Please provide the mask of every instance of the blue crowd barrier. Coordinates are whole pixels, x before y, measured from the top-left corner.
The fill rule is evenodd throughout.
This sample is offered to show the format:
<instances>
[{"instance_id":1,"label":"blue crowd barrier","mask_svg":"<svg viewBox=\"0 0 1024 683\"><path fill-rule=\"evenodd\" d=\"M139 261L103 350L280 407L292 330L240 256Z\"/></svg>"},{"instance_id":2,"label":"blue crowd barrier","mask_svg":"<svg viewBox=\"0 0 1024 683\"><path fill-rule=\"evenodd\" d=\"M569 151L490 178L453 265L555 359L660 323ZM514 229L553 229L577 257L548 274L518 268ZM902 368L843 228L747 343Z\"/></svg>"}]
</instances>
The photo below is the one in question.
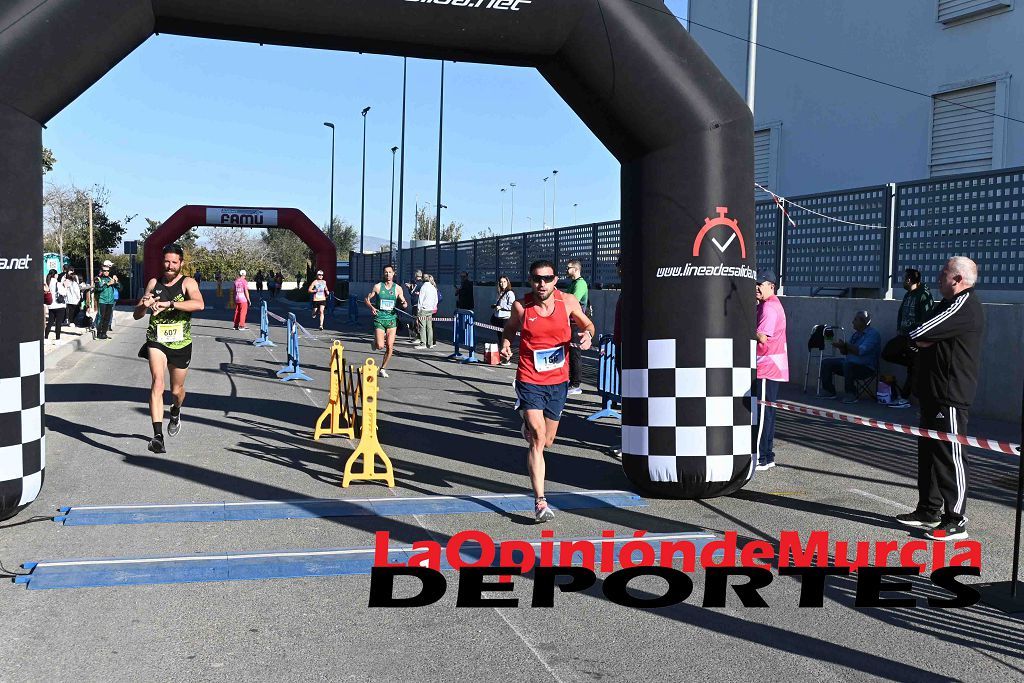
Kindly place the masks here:
<instances>
[{"instance_id":1,"label":"blue crowd barrier","mask_svg":"<svg viewBox=\"0 0 1024 683\"><path fill-rule=\"evenodd\" d=\"M269 338L269 331L268 308L267 302L263 299L260 306L260 337L252 342L254 346L267 347L274 347L275 345Z\"/></svg>"},{"instance_id":2,"label":"blue crowd barrier","mask_svg":"<svg viewBox=\"0 0 1024 683\"><path fill-rule=\"evenodd\" d=\"M475 324L475 315L473 311L468 309L456 309L454 314L453 331L453 338L454 352L448 358L460 361L464 363L475 363L479 362L475 355L475 340L474 336ZM468 355L462 355L461 348L466 347Z\"/></svg>"},{"instance_id":3,"label":"blue crowd barrier","mask_svg":"<svg viewBox=\"0 0 1024 683\"><path fill-rule=\"evenodd\" d=\"M285 382L295 380L301 380L312 381L312 378L302 372L300 365L300 351L298 334L299 334L298 324L294 313L289 313L287 323L287 336L288 344L287 349L288 365L281 369L275 374Z\"/></svg>"},{"instance_id":4,"label":"blue crowd barrier","mask_svg":"<svg viewBox=\"0 0 1024 683\"><path fill-rule=\"evenodd\" d=\"M614 403L621 403L621 395L620 376L616 366L617 349L612 335L602 335L599 341L600 356L599 361L598 389L602 402L602 408L586 419L590 421L594 421L604 418L613 418L621 421L621 412L613 409Z\"/></svg>"},{"instance_id":5,"label":"blue crowd barrier","mask_svg":"<svg viewBox=\"0 0 1024 683\"><path fill-rule=\"evenodd\" d=\"M359 315L360 311L359 300L350 292L348 300L348 323L357 324L359 320Z\"/></svg>"}]
</instances>

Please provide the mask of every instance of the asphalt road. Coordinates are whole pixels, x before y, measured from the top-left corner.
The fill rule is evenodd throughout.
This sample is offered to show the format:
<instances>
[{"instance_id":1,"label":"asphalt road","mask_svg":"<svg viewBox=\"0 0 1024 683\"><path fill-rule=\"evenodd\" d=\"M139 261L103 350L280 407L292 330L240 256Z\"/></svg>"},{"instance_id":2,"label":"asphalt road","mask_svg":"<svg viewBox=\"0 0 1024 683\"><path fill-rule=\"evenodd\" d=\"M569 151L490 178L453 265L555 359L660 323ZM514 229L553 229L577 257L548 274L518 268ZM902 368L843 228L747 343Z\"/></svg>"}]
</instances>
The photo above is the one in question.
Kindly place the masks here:
<instances>
[{"instance_id":1,"label":"asphalt road","mask_svg":"<svg viewBox=\"0 0 1024 683\"><path fill-rule=\"evenodd\" d=\"M0 639L0 680L486 680L516 681L641 680L1024 680L1022 621L983 605L959 609L853 609L855 579L833 580L821 609L798 609L799 583L779 576L762 592L769 608L743 608L732 594L726 608L702 608L703 574L697 572L693 596L679 606L645 610L621 607L605 599L599 583L585 593L557 594L554 609L530 608L531 578L516 579L517 608L456 609L454 585L438 604L416 609L368 609L369 576L199 583L35 591L5 581L0 588L5 633ZM481 529L497 539L537 539L540 529L524 516L496 514L435 515L78 527L28 519L70 504L169 503L525 491L524 450L511 402L512 369L453 364L445 359L449 346L418 352L403 343L380 393L380 439L396 465L396 490L364 483L340 489L340 468L353 445L344 439L311 440L312 425L326 401L329 339L343 338L349 363L370 356L368 327L345 327L340 309L335 332L302 341L303 366L314 382L281 384L272 373L284 364L283 330L275 327L273 350L250 346L257 330L235 332L219 306L194 320L195 349L181 431L164 456L148 453L148 371L136 354L143 337L142 322L119 326L112 341L73 355L47 373L47 478L40 499L19 517L0 525L0 560L9 572L28 560L370 546L376 530L388 530L396 543L446 539L463 529ZM915 503L913 440L906 437L794 415L779 415L778 465L732 497L699 501L649 500L648 508L564 511L550 526L559 537L588 537L608 528L621 532L737 531L743 538L776 541L782 530L829 530L836 539L908 541L911 537L890 518ZM593 395L572 398L560 437L549 457L549 490L630 488L609 448L618 441L618 426L583 421L597 406ZM1015 472L1011 458L971 452L970 532L984 546L982 581L1009 576ZM915 596L940 595L925 579L913 580ZM637 592L659 593L661 580L635 582Z\"/></svg>"}]
</instances>

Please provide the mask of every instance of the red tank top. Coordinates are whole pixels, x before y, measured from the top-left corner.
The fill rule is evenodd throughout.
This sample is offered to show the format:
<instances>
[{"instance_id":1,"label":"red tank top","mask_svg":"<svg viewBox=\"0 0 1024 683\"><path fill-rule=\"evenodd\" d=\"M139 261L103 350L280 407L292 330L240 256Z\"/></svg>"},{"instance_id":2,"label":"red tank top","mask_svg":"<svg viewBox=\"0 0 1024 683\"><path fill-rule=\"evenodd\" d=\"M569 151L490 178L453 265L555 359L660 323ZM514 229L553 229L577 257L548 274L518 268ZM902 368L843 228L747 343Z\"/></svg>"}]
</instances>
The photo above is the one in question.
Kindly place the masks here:
<instances>
[{"instance_id":1,"label":"red tank top","mask_svg":"<svg viewBox=\"0 0 1024 683\"><path fill-rule=\"evenodd\" d=\"M567 358L571 333L569 314L561 292L556 291L552 294L555 304L554 309L548 317L541 316L531 293L526 295L522 302L524 308L517 375L517 381L539 385L555 385L568 382L569 378L568 358Z\"/></svg>"}]
</instances>

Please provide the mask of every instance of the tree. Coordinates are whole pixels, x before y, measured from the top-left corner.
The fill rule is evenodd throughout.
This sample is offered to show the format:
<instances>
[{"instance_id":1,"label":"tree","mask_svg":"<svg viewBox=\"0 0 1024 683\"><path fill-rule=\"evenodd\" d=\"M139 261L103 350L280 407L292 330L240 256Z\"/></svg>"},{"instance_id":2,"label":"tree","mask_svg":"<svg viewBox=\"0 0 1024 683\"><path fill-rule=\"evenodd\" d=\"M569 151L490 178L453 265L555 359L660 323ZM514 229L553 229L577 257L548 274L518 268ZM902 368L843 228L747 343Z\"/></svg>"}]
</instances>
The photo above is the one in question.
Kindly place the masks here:
<instances>
[{"instance_id":1,"label":"tree","mask_svg":"<svg viewBox=\"0 0 1024 683\"><path fill-rule=\"evenodd\" d=\"M335 243L337 254L337 260L347 261L349 257L349 253L354 249L358 242L358 235L352 225L345 220L335 217L333 220L333 230L325 226L320 227Z\"/></svg>"},{"instance_id":2,"label":"tree","mask_svg":"<svg viewBox=\"0 0 1024 683\"><path fill-rule=\"evenodd\" d=\"M260 270L266 271L277 266L271 250L265 238L254 235L248 228L219 228L211 234L208 247L196 246L190 258L186 258L186 267L190 266L191 273L197 270L202 272L205 279L211 279L216 272L220 272L230 279L241 269L246 269L251 275Z\"/></svg>"},{"instance_id":3,"label":"tree","mask_svg":"<svg viewBox=\"0 0 1024 683\"><path fill-rule=\"evenodd\" d=\"M268 251L269 257L275 270L279 270L284 274L292 275L305 272L305 265L310 256L310 249L295 233L287 229L268 229L261 238Z\"/></svg>"},{"instance_id":4,"label":"tree","mask_svg":"<svg viewBox=\"0 0 1024 683\"><path fill-rule=\"evenodd\" d=\"M44 146L42 149L42 165L43 175L53 170L53 168L57 161L50 149Z\"/></svg>"},{"instance_id":5,"label":"tree","mask_svg":"<svg viewBox=\"0 0 1024 683\"><path fill-rule=\"evenodd\" d=\"M176 243L180 245L186 253L186 262L188 259L188 255L197 249L199 237L198 228L193 227L176 240ZM145 241L162 225L162 221L146 218L147 227L141 231L139 239L141 243L138 250L138 258L143 258L145 247ZM165 245L158 245L159 249Z\"/></svg>"},{"instance_id":6,"label":"tree","mask_svg":"<svg viewBox=\"0 0 1024 683\"><path fill-rule=\"evenodd\" d=\"M436 240L437 231L436 226L437 221L436 216L428 215L426 211L426 207L419 207L416 211L416 224L413 231L412 240ZM448 225L443 227L441 233L441 242L456 242L462 239L462 234L463 224L452 221Z\"/></svg>"},{"instance_id":7,"label":"tree","mask_svg":"<svg viewBox=\"0 0 1024 683\"><path fill-rule=\"evenodd\" d=\"M104 212L109 200L109 190L103 186L95 185L89 190L84 190L73 185L60 185L52 182L44 195L44 212L46 227L44 234L44 249L68 256L73 262L84 263L89 259L89 201L93 206L93 238L95 254L108 254L121 243L125 230L124 221L113 220Z\"/></svg>"},{"instance_id":8,"label":"tree","mask_svg":"<svg viewBox=\"0 0 1024 683\"><path fill-rule=\"evenodd\" d=\"M473 239L486 239L493 238L498 236L496 232L489 226L484 229L479 231L470 238Z\"/></svg>"}]
</instances>

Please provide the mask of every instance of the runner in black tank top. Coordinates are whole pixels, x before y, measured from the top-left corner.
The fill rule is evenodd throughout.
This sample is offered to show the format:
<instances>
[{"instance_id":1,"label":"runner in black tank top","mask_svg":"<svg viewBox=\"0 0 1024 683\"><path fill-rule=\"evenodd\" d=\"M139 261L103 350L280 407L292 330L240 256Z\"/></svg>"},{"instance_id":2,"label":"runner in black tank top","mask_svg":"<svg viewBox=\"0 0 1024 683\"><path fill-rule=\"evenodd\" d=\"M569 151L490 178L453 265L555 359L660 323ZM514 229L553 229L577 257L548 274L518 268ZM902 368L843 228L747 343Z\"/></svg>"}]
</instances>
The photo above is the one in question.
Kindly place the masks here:
<instances>
[{"instance_id":1,"label":"runner in black tank top","mask_svg":"<svg viewBox=\"0 0 1024 683\"><path fill-rule=\"evenodd\" d=\"M180 430L180 410L185 397L184 383L191 358L192 345L191 332L191 317L194 312L203 310L205 305L196 281L180 274L183 258L183 250L177 243L165 247L163 251L164 273L162 279L151 279L134 312L134 319L140 319L148 313L151 317L147 333L147 338L138 355L148 359L152 379L149 403L154 435L148 446L149 450L156 453L165 452L162 424L164 408L165 375L170 372L171 393L174 399L167 433L173 437Z\"/></svg>"}]
</instances>

